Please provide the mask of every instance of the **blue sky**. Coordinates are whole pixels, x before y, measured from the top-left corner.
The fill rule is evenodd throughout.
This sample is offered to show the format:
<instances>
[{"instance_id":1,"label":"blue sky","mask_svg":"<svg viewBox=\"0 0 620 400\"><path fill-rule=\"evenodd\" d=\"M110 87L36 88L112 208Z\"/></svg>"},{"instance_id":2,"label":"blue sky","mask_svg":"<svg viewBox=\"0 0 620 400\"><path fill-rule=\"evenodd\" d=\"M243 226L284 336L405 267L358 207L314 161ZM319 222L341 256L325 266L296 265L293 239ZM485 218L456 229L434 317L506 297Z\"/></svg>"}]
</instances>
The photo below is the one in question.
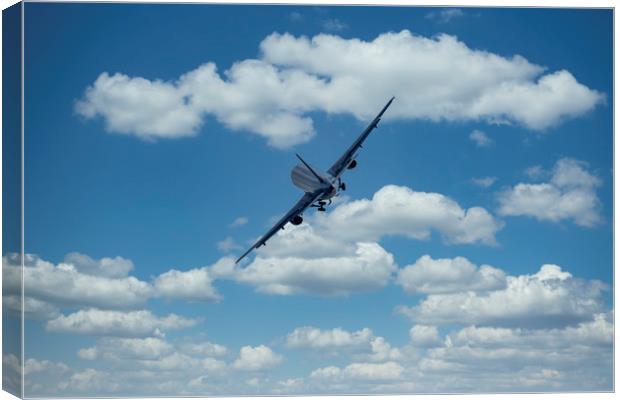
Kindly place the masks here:
<instances>
[{"instance_id":1,"label":"blue sky","mask_svg":"<svg viewBox=\"0 0 620 400\"><path fill-rule=\"evenodd\" d=\"M611 390L612 246L612 13L608 10L332 7L76 4L26 4L25 248L31 257L25 284L33 311L25 326L25 351L33 370L26 377L26 395L83 395L366 393ZM289 180L297 151L311 163L327 170L393 94L398 98L365 144L357 168L346 173L347 192L324 216L306 212L304 226L288 229L238 267L231 262L302 196Z\"/></svg>"}]
</instances>

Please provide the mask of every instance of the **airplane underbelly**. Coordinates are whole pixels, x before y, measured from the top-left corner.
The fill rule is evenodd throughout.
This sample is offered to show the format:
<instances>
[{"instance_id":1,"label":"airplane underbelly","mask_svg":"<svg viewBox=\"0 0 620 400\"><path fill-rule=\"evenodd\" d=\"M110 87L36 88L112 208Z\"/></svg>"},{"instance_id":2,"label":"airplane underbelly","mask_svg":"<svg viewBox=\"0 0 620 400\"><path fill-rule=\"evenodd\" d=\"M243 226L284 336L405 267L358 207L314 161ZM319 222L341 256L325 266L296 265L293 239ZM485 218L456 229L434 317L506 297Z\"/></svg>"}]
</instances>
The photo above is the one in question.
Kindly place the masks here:
<instances>
[{"instance_id":1,"label":"airplane underbelly","mask_svg":"<svg viewBox=\"0 0 620 400\"><path fill-rule=\"evenodd\" d=\"M313 192L324 187L326 185L320 182L312 173L310 170L303 165L296 165L291 172L291 177L294 185L306 192Z\"/></svg>"},{"instance_id":2,"label":"airplane underbelly","mask_svg":"<svg viewBox=\"0 0 620 400\"><path fill-rule=\"evenodd\" d=\"M330 199L336 195L337 191L335 187L332 187L332 189L323 194L320 199L322 200L326 200Z\"/></svg>"}]
</instances>

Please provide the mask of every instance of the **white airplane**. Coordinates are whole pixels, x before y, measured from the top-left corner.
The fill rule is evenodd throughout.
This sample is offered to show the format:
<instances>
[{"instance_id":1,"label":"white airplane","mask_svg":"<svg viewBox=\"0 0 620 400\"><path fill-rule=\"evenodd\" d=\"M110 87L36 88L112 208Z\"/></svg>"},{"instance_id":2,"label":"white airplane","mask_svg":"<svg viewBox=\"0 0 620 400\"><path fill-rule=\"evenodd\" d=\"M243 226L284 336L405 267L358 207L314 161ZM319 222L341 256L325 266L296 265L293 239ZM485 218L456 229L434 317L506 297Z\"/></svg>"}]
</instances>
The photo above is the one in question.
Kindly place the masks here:
<instances>
[{"instance_id":1,"label":"white airplane","mask_svg":"<svg viewBox=\"0 0 620 400\"><path fill-rule=\"evenodd\" d=\"M288 222L299 226L303 221L302 214L309 207L315 207L320 211L325 211L325 206L331 204L331 198L337 195L339 191L346 191L346 185L341 179L342 173L347 169L352 169L356 167L357 151L361 148L364 141L374 128L376 128L382 116L394 99L393 96L381 111L340 158L324 173L308 164L297 154L296 155L302 163L294 167L291 173L293 183L305 192L304 196L265 234L248 250L236 260L236 264L252 251L264 245L278 230L283 229Z\"/></svg>"}]
</instances>

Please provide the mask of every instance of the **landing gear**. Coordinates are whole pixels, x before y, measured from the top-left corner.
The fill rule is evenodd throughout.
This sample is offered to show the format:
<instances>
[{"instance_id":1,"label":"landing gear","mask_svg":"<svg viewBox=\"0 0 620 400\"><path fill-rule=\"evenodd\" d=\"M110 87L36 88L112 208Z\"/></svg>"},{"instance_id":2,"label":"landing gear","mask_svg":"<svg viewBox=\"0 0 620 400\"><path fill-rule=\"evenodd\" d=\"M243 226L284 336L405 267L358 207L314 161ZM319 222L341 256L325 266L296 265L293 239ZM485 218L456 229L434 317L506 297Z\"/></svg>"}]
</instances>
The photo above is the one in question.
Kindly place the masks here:
<instances>
[{"instance_id":1,"label":"landing gear","mask_svg":"<svg viewBox=\"0 0 620 400\"><path fill-rule=\"evenodd\" d=\"M312 204L311 207L316 207L318 211L322 211L322 212L326 211L325 207L326 205L330 205L332 201L329 198L328 202L321 200L319 200L316 204Z\"/></svg>"},{"instance_id":2,"label":"landing gear","mask_svg":"<svg viewBox=\"0 0 620 400\"><path fill-rule=\"evenodd\" d=\"M343 182L341 182L339 186L339 188L341 191L345 191L346 189L346 184Z\"/></svg>"}]
</instances>

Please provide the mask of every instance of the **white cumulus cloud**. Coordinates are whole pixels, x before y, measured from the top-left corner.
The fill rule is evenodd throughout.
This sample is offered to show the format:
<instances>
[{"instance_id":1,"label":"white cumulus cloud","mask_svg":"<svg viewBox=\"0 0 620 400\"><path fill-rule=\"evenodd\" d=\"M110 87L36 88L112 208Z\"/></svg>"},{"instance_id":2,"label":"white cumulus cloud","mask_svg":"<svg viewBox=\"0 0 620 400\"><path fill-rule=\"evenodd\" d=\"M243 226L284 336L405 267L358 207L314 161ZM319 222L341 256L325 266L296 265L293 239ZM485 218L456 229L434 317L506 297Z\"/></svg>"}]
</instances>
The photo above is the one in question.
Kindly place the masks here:
<instances>
[{"instance_id":1,"label":"white cumulus cloud","mask_svg":"<svg viewBox=\"0 0 620 400\"><path fill-rule=\"evenodd\" d=\"M76 270L84 274L100 276L111 278L122 278L127 276L134 266L132 261L118 256L113 258L107 257L99 259L94 259L87 255L75 252L65 255L64 263L74 266Z\"/></svg>"},{"instance_id":2,"label":"white cumulus cloud","mask_svg":"<svg viewBox=\"0 0 620 400\"><path fill-rule=\"evenodd\" d=\"M154 286L158 294L165 297L176 298L193 301L218 301L222 297L212 284L213 280L207 267L204 267L185 271L181 271L174 269L168 271L158 276L154 281Z\"/></svg>"},{"instance_id":3,"label":"white cumulus cloud","mask_svg":"<svg viewBox=\"0 0 620 400\"><path fill-rule=\"evenodd\" d=\"M538 272L532 275L506 276L506 288L497 290L480 292L472 291L465 291L443 294L431 294L414 307L400 307L399 311L417 323L430 325L447 324L466 324L533 327L564 326L585 320L603 309L602 294L606 287L601 281L586 281L576 278L556 265L547 264L542 266Z\"/></svg>"},{"instance_id":4,"label":"white cumulus cloud","mask_svg":"<svg viewBox=\"0 0 620 400\"><path fill-rule=\"evenodd\" d=\"M556 222L564 220L572 220L575 224L586 227L592 227L601 222L600 207L600 202L595 189L601 185L601 180L587 169L587 163L569 158L564 158L557 161L552 170L550 180L543 183L520 183L499 193L498 199L500 204L498 211L500 215L509 216L529 216L541 220ZM532 171L537 171L536 175L540 175L541 171L537 169Z\"/></svg>"},{"instance_id":5,"label":"white cumulus cloud","mask_svg":"<svg viewBox=\"0 0 620 400\"><path fill-rule=\"evenodd\" d=\"M87 360L93 360L97 358L98 354L98 349L95 347L91 347L87 348L82 348L78 350L78 357Z\"/></svg>"},{"instance_id":6,"label":"white cumulus cloud","mask_svg":"<svg viewBox=\"0 0 620 400\"><path fill-rule=\"evenodd\" d=\"M597 387L607 387L611 381L613 329L613 322L605 314L592 314L589 319L576 325L563 328L543 329L468 326L447 335L442 346L430 349L418 363L420 371L426 382L432 382L435 390L475 390L488 392L507 391L528 391L586 390L593 390Z\"/></svg>"},{"instance_id":7,"label":"white cumulus cloud","mask_svg":"<svg viewBox=\"0 0 620 400\"><path fill-rule=\"evenodd\" d=\"M174 138L194 135L197 129L202 123L200 112L188 102L188 95L174 83L157 80L153 81L138 77L133 78L120 73L111 75L104 72L85 91L83 98L74 104L76 112L87 118L92 118L98 115L103 117L109 131L124 134L131 134L149 140L160 138Z\"/></svg>"},{"instance_id":8,"label":"white cumulus cloud","mask_svg":"<svg viewBox=\"0 0 620 400\"><path fill-rule=\"evenodd\" d=\"M32 254L26 254L24 258L24 283L26 295L24 302L25 316L30 319L50 319L58 316L60 308L68 307L93 308L104 310L122 310L143 308L150 298L163 297L195 301L217 301L222 297L212 284L213 280L206 267L182 271L172 269L154 278L152 282L146 282L128 274L134 267L132 261L121 257L96 259L80 253L69 253L62 262L56 265ZM10 253L3 257L3 302L5 311L18 315L21 311L21 269L18 255Z\"/></svg>"},{"instance_id":9,"label":"white cumulus cloud","mask_svg":"<svg viewBox=\"0 0 620 400\"><path fill-rule=\"evenodd\" d=\"M240 350L238 358L234 361L232 365L234 368L239 370L254 371L262 370L271 368L283 361L283 356L276 353L270 348L264 345L260 345L255 347L249 346L243 346Z\"/></svg>"},{"instance_id":10,"label":"white cumulus cloud","mask_svg":"<svg viewBox=\"0 0 620 400\"><path fill-rule=\"evenodd\" d=\"M423 325L415 325L409 330L409 335L414 346L419 347L432 347L438 345L440 342L439 335L437 327L433 326Z\"/></svg>"},{"instance_id":11,"label":"white cumulus cloud","mask_svg":"<svg viewBox=\"0 0 620 400\"><path fill-rule=\"evenodd\" d=\"M68 256L66 261L56 265L46 261L34 255L26 254L24 258L24 285L27 296L33 299L26 302L32 306L35 314L44 307L41 302L69 306L87 306L117 309L135 308L143 305L152 293L151 285L132 276L125 276L132 266L130 261L118 257L114 259L106 258L94 261L89 257L73 253ZM3 279L3 291L5 296L17 294L21 286L21 270L17 256L13 254L8 254L3 259L4 274Z\"/></svg>"},{"instance_id":12,"label":"white cumulus cloud","mask_svg":"<svg viewBox=\"0 0 620 400\"><path fill-rule=\"evenodd\" d=\"M66 393L68 391L86 394L94 392L101 393L115 392L118 389L119 385L112 380L111 374L105 371L96 370L92 368L87 368L87 369L74 373L65 381L61 381L58 385L58 387L61 391Z\"/></svg>"},{"instance_id":13,"label":"white cumulus cloud","mask_svg":"<svg viewBox=\"0 0 620 400\"><path fill-rule=\"evenodd\" d=\"M364 328L360 330L351 332L341 328L323 329L307 326L298 328L287 335L285 345L290 348L295 348L318 349L325 350L335 355L342 351L348 353L352 354L357 358L376 362L390 360L398 360L402 355L399 349L394 347L381 336L375 336L370 328Z\"/></svg>"},{"instance_id":14,"label":"white cumulus cloud","mask_svg":"<svg viewBox=\"0 0 620 400\"><path fill-rule=\"evenodd\" d=\"M288 225L271 239L266 246L257 249L255 258L247 267L241 268L231 265L219 268L219 272L212 270L210 275L254 286L260 292L272 294L286 295L303 293L331 296L376 290L386 286L398 270L393 258L378 242L383 236L400 235L419 240L429 239L433 232L439 233L445 242L462 244L479 243L494 245L496 232L503 227L503 222L497 219L482 207L463 208L455 201L439 193L416 192L405 186L387 185L377 191L371 199L347 200L340 203L331 211L314 215L298 226ZM483 278L491 280L493 269L484 267L480 273Z\"/></svg>"},{"instance_id":15,"label":"white cumulus cloud","mask_svg":"<svg viewBox=\"0 0 620 400\"><path fill-rule=\"evenodd\" d=\"M323 330L312 327L301 327L288 334L286 340L286 345L290 347L328 348L331 347L354 347L368 344L372 336L372 332L368 327L358 331L350 332L340 328L336 328L329 330Z\"/></svg>"},{"instance_id":16,"label":"white cumulus cloud","mask_svg":"<svg viewBox=\"0 0 620 400\"><path fill-rule=\"evenodd\" d=\"M399 379L404 369L400 364L392 361L389 361L384 363L357 363L349 364L343 371L344 375L353 379L377 381Z\"/></svg>"},{"instance_id":17,"label":"white cumulus cloud","mask_svg":"<svg viewBox=\"0 0 620 400\"><path fill-rule=\"evenodd\" d=\"M130 311L126 312L109 310L86 309L67 315L62 315L47 322L45 326L48 331L101 336L139 337L155 335L161 335L162 331L188 328L196 324L196 320L185 318L174 314L170 314L164 317L157 317L148 310Z\"/></svg>"},{"instance_id":18,"label":"white cumulus cloud","mask_svg":"<svg viewBox=\"0 0 620 400\"><path fill-rule=\"evenodd\" d=\"M197 354L202 355L208 357L221 357L227 354L228 350L225 346L216 343L208 342L197 342L199 343L186 342L184 341L181 345L181 347L185 353L190 354Z\"/></svg>"},{"instance_id":19,"label":"white cumulus cloud","mask_svg":"<svg viewBox=\"0 0 620 400\"><path fill-rule=\"evenodd\" d=\"M206 117L212 116L230 129L247 131L264 137L270 145L281 148L307 142L315 133L310 113L318 111L350 114L366 122L376 114L382 102L394 95L398 98L386 118L461 121L466 120L517 123L534 130L545 131L565 119L582 115L604 101L604 95L578 82L570 72L563 70L550 72L518 55L507 57L471 48L454 36L444 34L426 37L404 31L384 33L369 41L321 33L311 38L275 33L268 36L260 43L260 59L239 60L220 74L214 62L208 62L182 75L176 80L167 82L104 72L86 90L75 106L76 113L88 118L102 117L108 131L135 135L147 140L195 135ZM443 10L440 18L454 18L460 10ZM332 28L345 26L332 23Z\"/></svg>"},{"instance_id":20,"label":"white cumulus cloud","mask_svg":"<svg viewBox=\"0 0 620 400\"><path fill-rule=\"evenodd\" d=\"M402 235L415 239L428 239L432 231L436 231L449 243L474 243L495 244L495 233L503 227L503 223L492 216L488 211L481 207L463 208L455 201L439 193L414 191L406 186L386 185L376 192L371 199L354 200L340 205L326 215L317 216L317 222L327 228L328 234L348 240L377 240L384 235Z\"/></svg>"},{"instance_id":21,"label":"white cumulus cloud","mask_svg":"<svg viewBox=\"0 0 620 400\"><path fill-rule=\"evenodd\" d=\"M248 266L235 272L234 279L238 282L255 286L259 292L273 294L286 295L304 293L328 296L345 295L350 293L376 290L385 286L396 269L392 255L375 243L360 243L356 245L355 254L349 256L309 258L290 257L280 258L264 258L259 256Z\"/></svg>"},{"instance_id":22,"label":"white cumulus cloud","mask_svg":"<svg viewBox=\"0 0 620 400\"><path fill-rule=\"evenodd\" d=\"M317 369L311 372L310 378L331 381L335 380L358 381L389 381L399 379L405 369L398 363L393 361L389 361L384 363L352 363L343 368L332 366Z\"/></svg>"},{"instance_id":23,"label":"white cumulus cloud","mask_svg":"<svg viewBox=\"0 0 620 400\"><path fill-rule=\"evenodd\" d=\"M111 358L150 360L159 359L171 353L174 347L161 338L157 337L133 338L111 337L106 337L101 340L96 349L99 356Z\"/></svg>"},{"instance_id":24,"label":"white cumulus cloud","mask_svg":"<svg viewBox=\"0 0 620 400\"><path fill-rule=\"evenodd\" d=\"M409 293L423 293L427 294L469 291L481 291L502 289L506 287L506 275L502 270L486 265L478 267L462 256L451 259L434 259L428 255L423 255L414 264L406 266L399 271L396 283Z\"/></svg>"}]
</instances>

